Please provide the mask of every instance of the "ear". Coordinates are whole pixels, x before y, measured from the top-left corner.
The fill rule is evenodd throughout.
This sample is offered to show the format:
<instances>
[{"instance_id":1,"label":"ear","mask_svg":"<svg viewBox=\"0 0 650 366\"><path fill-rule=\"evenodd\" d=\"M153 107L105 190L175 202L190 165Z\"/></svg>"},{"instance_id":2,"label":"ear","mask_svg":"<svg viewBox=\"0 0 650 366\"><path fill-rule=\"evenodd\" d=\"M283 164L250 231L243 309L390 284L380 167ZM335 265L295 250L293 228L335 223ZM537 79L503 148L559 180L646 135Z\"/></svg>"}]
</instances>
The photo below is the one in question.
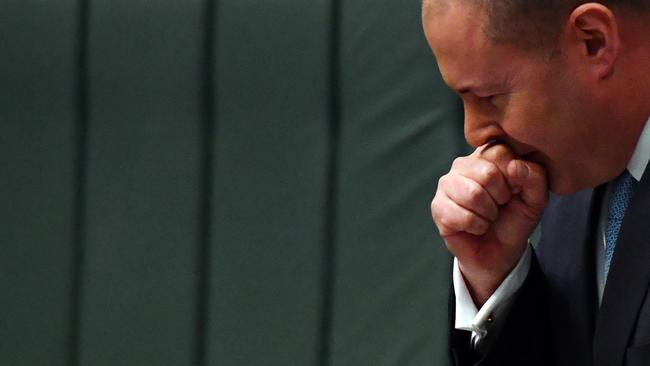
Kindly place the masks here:
<instances>
[{"instance_id":1,"label":"ear","mask_svg":"<svg viewBox=\"0 0 650 366\"><path fill-rule=\"evenodd\" d=\"M620 37L616 18L612 11L604 5L596 3L588 3L578 6L570 15L567 24L569 37L573 44L577 46L577 57L586 63L584 66L593 71L595 76L599 78L606 78L612 75L614 71L614 67L620 51Z\"/></svg>"}]
</instances>

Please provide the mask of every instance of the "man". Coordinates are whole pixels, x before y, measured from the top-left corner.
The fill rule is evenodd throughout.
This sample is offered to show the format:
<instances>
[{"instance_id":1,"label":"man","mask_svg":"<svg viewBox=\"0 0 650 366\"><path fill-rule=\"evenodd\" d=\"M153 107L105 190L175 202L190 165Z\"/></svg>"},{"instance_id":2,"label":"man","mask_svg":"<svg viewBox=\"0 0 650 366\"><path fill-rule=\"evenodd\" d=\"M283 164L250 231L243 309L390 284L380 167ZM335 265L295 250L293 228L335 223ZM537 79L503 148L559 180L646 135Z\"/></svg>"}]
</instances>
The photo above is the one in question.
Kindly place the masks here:
<instances>
[{"instance_id":1,"label":"man","mask_svg":"<svg viewBox=\"0 0 650 366\"><path fill-rule=\"evenodd\" d=\"M645 174L650 152L650 1L508 0L425 0L423 7L424 31L446 83L462 97L465 110L465 133L467 141L477 149L472 154L455 160L449 173L441 178L431 206L433 219L449 250L454 256L454 290L450 305L450 347L456 365L650 365L650 221L650 176ZM541 220L542 238L534 251L527 240Z\"/></svg>"}]
</instances>

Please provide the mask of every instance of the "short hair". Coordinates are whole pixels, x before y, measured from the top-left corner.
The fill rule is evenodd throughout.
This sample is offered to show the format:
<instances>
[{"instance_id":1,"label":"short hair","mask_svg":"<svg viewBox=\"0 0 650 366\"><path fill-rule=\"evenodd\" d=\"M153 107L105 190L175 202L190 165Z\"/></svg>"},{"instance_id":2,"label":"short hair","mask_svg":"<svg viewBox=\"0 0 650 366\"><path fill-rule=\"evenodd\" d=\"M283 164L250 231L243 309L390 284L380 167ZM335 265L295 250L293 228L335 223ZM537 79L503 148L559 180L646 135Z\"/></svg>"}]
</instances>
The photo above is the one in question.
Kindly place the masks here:
<instances>
[{"instance_id":1,"label":"short hair","mask_svg":"<svg viewBox=\"0 0 650 366\"><path fill-rule=\"evenodd\" d=\"M496 42L507 42L526 48L534 48L547 50L555 46L561 32L561 26L575 8L583 4L592 2L602 4L613 10L629 9L646 12L649 8L650 0L515 0L424 0L424 6L429 6L434 2L443 6L455 1L461 1L471 5L478 6L486 12L487 18L484 31L489 38Z\"/></svg>"}]
</instances>

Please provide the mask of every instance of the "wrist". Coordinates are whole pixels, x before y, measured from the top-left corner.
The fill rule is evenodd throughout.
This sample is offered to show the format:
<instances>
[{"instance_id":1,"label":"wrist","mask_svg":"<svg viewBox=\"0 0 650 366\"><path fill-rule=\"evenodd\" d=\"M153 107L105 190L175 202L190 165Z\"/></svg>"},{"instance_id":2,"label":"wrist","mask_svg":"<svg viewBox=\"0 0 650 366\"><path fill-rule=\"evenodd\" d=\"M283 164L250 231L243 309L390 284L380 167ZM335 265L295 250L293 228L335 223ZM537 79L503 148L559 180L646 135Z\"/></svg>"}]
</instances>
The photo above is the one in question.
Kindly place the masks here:
<instances>
[{"instance_id":1,"label":"wrist","mask_svg":"<svg viewBox=\"0 0 650 366\"><path fill-rule=\"evenodd\" d=\"M463 266L463 264L459 261L458 263L459 269L466 285L468 291L476 307L480 309L501 284L507 275L507 273L496 273L493 271L483 271L469 270Z\"/></svg>"},{"instance_id":2,"label":"wrist","mask_svg":"<svg viewBox=\"0 0 650 366\"><path fill-rule=\"evenodd\" d=\"M521 252L518 251L510 260L499 265L493 264L485 266L468 265L456 257L457 270L462 277L469 293L477 308L481 308L496 291L517 271L517 276L522 277L522 268L527 273L532 253L532 248L528 242L522 248Z\"/></svg>"}]
</instances>

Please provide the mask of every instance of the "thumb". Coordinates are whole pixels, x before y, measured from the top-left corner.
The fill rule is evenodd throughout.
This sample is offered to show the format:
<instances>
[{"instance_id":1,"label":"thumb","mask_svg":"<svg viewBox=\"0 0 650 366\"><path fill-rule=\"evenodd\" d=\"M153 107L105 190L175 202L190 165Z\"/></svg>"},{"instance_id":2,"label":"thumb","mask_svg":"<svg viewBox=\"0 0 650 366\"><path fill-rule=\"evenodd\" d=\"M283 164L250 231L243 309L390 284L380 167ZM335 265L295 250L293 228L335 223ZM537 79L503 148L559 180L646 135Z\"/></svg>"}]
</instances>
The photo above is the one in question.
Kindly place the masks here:
<instances>
[{"instance_id":1,"label":"thumb","mask_svg":"<svg viewBox=\"0 0 650 366\"><path fill-rule=\"evenodd\" d=\"M508 182L515 193L519 193L521 199L526 206L531 209L537 214L541 213L545 208L548 198L547 177L545 169L541 165L527 161L516 159L509 162L507 168L507 174Z\"/></svg>"}]
</instances>

